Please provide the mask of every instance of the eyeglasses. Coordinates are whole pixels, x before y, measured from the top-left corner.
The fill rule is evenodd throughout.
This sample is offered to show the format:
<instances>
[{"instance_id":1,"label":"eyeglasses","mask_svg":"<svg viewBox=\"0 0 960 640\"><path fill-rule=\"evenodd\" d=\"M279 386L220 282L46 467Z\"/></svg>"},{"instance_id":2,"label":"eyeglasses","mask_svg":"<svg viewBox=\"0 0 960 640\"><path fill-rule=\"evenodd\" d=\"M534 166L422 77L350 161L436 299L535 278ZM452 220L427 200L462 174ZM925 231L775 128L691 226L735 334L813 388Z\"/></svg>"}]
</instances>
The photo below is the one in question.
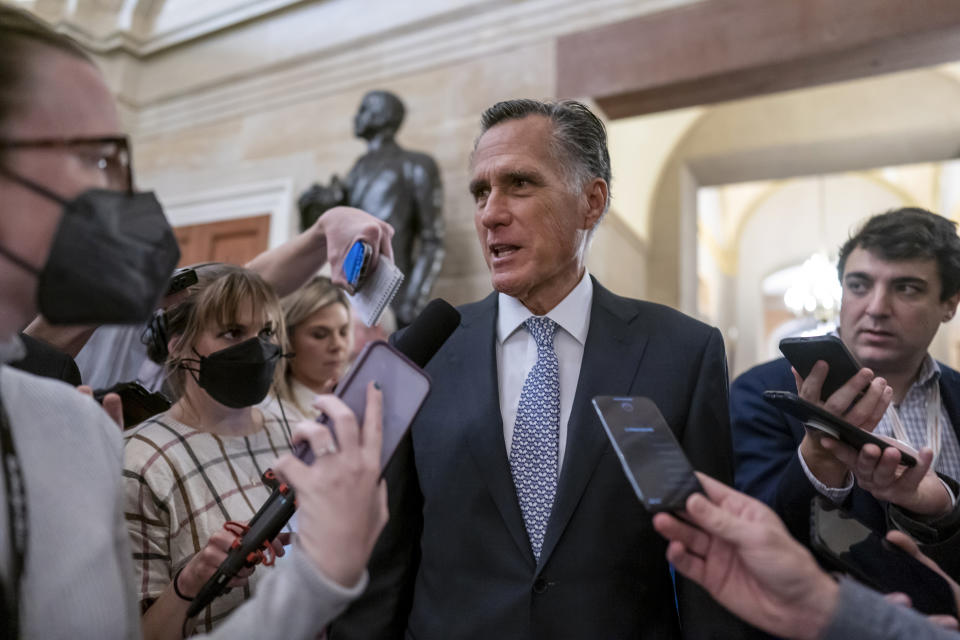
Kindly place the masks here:
<instances>
[{"instance_id":1,"label":"eyeglasses","mask_svg":"<svg viewBox=\"0 0 960 640\"><path fill-rule=\"evenodd\" d=\"M108 188L132 192L133 187L131 157L128 138L124 136L106 136L100 137L55 138L26 140L0 140L0 150L17 149L66 149L87 166L99 171L105 176Z\"/></svg>"}]
</instances>

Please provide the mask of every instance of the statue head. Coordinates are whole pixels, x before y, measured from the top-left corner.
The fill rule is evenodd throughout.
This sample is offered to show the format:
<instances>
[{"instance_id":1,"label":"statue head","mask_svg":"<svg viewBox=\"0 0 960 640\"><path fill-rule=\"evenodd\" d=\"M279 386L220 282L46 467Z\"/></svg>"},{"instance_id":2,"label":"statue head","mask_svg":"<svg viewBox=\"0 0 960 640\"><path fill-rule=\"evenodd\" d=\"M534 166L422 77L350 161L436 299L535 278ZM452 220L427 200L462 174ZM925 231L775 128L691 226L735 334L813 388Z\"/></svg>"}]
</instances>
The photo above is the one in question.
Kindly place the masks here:
<instances>
[{"instance_id":1,"label":"statue head","mask_svg":"<svg viewBox=\"0 0 960 640\"><path fill-rule=\"evenodd\" d=\"M375 90L369 92L364 96L354 120L354 130L357 137L369 140L378 134L386 132L392 135L399 129L405 114L405 108L402 101L394 94L387 91Z\"/></svg>"}]
</instances>

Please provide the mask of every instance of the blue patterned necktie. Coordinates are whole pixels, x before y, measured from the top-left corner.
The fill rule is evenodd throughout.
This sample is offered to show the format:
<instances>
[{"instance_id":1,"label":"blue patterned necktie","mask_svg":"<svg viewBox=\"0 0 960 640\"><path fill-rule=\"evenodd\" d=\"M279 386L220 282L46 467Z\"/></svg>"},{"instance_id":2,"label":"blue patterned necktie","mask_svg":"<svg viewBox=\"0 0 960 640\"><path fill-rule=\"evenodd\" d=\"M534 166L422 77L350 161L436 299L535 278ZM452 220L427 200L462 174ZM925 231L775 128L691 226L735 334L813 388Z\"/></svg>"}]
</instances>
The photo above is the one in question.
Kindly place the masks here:
<instances>
[{"instance_id":1,"label":"blue patterned necktie","mask_svg":"<svg viewBox=\"0 0 960 640\"><path fill-rule=\"evenodd\" d=\"M549 318L532 316L523 322L537 344L537 360L525 379L521 394L511 443L510 466L526 528L534 555L539 560L544 536L556 493L558 475L560 403L559 382L559 364L553 345L557 324Z\"/></svg>"}]
</instances>

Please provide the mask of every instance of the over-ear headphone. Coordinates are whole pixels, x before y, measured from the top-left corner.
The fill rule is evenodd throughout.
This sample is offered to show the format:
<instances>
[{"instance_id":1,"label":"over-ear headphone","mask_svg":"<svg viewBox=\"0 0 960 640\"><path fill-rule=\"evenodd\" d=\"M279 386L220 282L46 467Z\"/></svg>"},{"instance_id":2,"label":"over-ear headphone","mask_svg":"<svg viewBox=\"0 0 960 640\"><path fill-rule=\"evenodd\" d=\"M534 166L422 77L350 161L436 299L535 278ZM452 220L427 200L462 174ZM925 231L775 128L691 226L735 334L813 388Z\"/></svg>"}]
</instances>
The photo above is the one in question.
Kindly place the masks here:
<instances>
[{"instance_id":1,"label":"over-ear headphone","mask_svg":"<svg viewBox=\"0 0 960 640\"><path fill-rule=\"evenodd\" d=\"M154 362L158 364L164 364L169 356L166 322L166 312L162 309L158 309L154 313L141 335L141 342L146 345L148 357Z\"/></svg>"}]
</instances>

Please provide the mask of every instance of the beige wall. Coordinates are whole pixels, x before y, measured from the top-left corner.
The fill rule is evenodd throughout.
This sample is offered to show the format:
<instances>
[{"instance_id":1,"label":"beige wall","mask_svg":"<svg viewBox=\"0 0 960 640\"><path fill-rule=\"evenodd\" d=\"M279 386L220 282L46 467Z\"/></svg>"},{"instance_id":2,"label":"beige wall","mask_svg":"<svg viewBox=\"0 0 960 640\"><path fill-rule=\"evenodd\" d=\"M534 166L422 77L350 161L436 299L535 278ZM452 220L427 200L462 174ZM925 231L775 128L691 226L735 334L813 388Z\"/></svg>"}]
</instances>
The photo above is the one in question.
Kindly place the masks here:
<instances>
[{"instance_id":1,"label":"beige wall","mask_svg":"<svg viewBox=\"0 0 960 640\"><path fill-rule=\"evenodd\" d=\"M274 16L137 60L121 51L101 57L107 76L118 93L133 134L137 180L142 187L155 189L175 224L229 217L234 210L250 216L258 207L275 215L270 242L276 244L296 231L296 197L314 181L326 182L334 172L343 176L366 147L352 135L352 119L363 94L373 88L396 92L407 104L407 118L397 138L402 146L431 154L438 161L445 187L444 210L447 226L447 255L434 293L458 304L482 297L491 289L475 236L472 203L467 192L469 156L482 110L499 100L518 97L554 98L556 36L595 23L682 4L690 0L602 0L592 9L572 0L535 0L505 4L483 0L433 1L422 3L416 12L405 12L397 3L375 0L372 4L386 12L367 25L357 2L307 2ZM639 295L645 291L645 246L634 228L618 219L619 211L612 211L595 237L589 267L618 294Z\"/></svg>"},{"instance_id":2,"label":"beige wall","mask_svg":"<svg viewBox=\"0 0 960 640\"><path fill-rule=\"evenodd\" d=\"M478 114L496 100L520 95L549 96L553 93L553 51L551 43L533 45L487 58L402 77L392 81L249 116L230 119L162 135L136 137L137 176L142 183L169 197L214 188L225 188L251 181L291 178L297 195L315 180L327 181L333 172L343 176L366 147L352 133L352 118L366 89L389 89L405 99L408 115L398 139L403 146L433 154L440 167L445 186L444 213L447 225L447 257L434 294L460 303L485 295L490 288L475 237L472 203L468 195L468 159L477 130ZM292 206L288 215L296 216Z\"/></svg>"}]
</instances>

